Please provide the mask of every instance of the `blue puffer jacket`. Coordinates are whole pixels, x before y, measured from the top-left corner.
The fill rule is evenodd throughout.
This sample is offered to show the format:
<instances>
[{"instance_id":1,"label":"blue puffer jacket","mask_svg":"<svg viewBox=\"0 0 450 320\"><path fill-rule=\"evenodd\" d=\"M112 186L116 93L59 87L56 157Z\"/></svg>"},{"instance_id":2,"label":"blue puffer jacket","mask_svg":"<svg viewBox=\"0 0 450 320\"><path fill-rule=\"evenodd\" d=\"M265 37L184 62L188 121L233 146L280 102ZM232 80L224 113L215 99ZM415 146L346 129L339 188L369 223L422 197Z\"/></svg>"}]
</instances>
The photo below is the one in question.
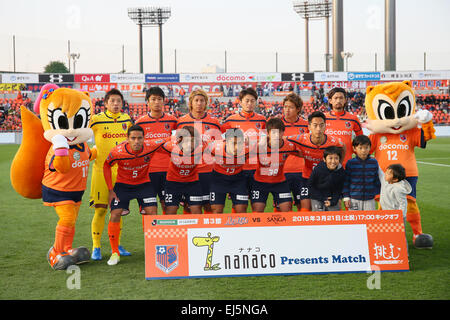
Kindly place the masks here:
<instances>
[{"instance_id":1,"label":"blue puffer jacket","mask_svg":"<svg viewBox=\"0 0 450 320\"><path fill-rule=\"evenodd\" d=\"M345 198L350 198L358 200L368 200L375 199L373 198L380 193L380 182L378 172L379 165L376 159L370 156L365 160L363 160L356 156L356 157L349 160L346 165L346 178L343 193Z\"/></svg>"}]
</instances>

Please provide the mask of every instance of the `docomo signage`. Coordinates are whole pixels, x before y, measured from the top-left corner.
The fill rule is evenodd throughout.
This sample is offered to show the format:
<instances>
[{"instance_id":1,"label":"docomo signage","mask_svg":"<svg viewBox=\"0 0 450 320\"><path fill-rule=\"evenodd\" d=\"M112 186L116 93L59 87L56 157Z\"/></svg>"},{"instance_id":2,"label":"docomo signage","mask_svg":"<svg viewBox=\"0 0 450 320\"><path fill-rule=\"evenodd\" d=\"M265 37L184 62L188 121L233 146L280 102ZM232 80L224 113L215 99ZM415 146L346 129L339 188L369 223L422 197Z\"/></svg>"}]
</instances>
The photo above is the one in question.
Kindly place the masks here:
<instances>
[{"instance_id":1,"label":"docomo signage","mask_svg":"<svg viewBox=\"0 0 450 320\"><path fill-rule=\"evenodd\" d=\"M196 277L214 277L252 275L275 275L321 273L384 271L408 271L409 267L406 241L402 213L398 210L391 211L378 210L368 211L309 212L269 213L200 215L180 216L144 216L145 244L145 279L154 279Z\"/></svg>"},{"instance_id":2,"label":"docomo signage","mask_svg":"<svg viewBox=\"0 0 450 320\"><path fill-rule=\"evenodd\" d=\"M75 82L82 83L106 83L110 82L110 75L108 74L75 74L74 77Z\"/></svg>"},{"instance_id":3,"label":"docomo signage","mask_svg":"<svg viewBox=\"0 0 450 320\"><path fill-rule=\"evenodd\" d=\"M281 81L281 73L199 73L197 74L180 74L180 82L201 83L225 83L248 82L256 82L277 81Z\"/></svg>"}]
</instances>

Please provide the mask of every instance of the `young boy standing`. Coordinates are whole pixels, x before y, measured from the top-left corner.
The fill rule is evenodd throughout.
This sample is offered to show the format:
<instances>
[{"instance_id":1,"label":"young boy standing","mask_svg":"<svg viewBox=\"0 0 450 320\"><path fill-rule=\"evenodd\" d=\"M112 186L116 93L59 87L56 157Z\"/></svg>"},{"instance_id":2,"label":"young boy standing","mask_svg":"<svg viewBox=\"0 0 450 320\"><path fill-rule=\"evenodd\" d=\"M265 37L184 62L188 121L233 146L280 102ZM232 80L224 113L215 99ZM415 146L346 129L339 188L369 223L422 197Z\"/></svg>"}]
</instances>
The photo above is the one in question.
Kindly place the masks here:
<instances>
[{"instance_id":1,"label":"young boy standing","mask_svg":"<svg viewBox=\"0 0 450 320\"><path fill-rule=\"evenodd\" d=\"M378 161L370 155L371 143L370 139L364 135L360 135L355 137L352 143L353 152L357 155L346 163L346 178L343 191L345 207L350 210L375 210L376 208L375 196L379 194L380 188L380 183L378 175L378 170L379 168Z\"/></svg>"},{"instance_id":2,"label":"young boy standing","mask_svg":"<svg viewBox=\"0 0 450 320\"><path fill-rule=\"evenodd\" d=\"M340 205L339 201L342 196L342 192L345 180L345 171L341 163L343 156L343 148L335 146L330 146L325 149L323 155L323 161L315 166L308 181L310 190L311 203L312 211L340 211Z\"/></svg>"}]
</instances>

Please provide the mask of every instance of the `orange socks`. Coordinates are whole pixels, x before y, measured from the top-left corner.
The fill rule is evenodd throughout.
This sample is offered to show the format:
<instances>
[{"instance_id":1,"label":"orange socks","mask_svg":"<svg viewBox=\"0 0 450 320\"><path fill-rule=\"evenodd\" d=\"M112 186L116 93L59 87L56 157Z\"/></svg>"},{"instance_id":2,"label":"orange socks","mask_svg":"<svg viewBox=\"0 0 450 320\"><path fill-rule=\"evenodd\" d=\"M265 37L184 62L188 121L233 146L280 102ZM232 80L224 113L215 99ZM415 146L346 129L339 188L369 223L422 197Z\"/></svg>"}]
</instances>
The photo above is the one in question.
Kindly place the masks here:
<instances>
[{"instance_id":1,"label":"orange socks","mask_svg":"<svg viewBox=\"0 0 450 320\"><path fill-rule=\"evenodd\" d=\"M112 253L116 253L120 255L118 246L119 246L120 226L120 222L112 222L110 221L108 225L108 232Z\"/></svg>"},{"instance_id":2,"label":"orange socks","mask_svg":"<svg viewBox=\"0 0 450 320\"><path fill-rule=\"evenodd\" d=\"M62 252L66 252L70 249L72 248L72 244L75 231L75 227L70 227L59 225L56 226L55 235L55 241L53 246L56 252L60 253Z\"/></svg>"}]
</instances>

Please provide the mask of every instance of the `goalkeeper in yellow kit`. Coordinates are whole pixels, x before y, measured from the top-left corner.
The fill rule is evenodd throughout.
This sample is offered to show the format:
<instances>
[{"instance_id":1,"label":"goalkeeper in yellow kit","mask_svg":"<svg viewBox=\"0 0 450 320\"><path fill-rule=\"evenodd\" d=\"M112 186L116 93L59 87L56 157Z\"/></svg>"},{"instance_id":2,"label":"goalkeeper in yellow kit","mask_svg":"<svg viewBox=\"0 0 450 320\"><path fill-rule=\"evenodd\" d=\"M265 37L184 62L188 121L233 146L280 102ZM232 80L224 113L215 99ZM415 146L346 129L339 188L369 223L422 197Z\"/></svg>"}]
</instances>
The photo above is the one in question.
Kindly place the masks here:
<instances>
[{"instance_id":1,"label":"goalkeeper in yellow kit","mask_svg":"<svg viewBox=\"0 0 450 320\"><path fill-rule=\"evenodd\" d=\"M123 95L118 89L112 89L105 94L104 102L106 110L93 116L91 127L93 131L98 154L93 167L91 185L90 206L95 208L95 211L91 226L92 232L93 248L91 258L93 260L101 260L101 238L105 223L105 217L107 212L109 191L103 173L103 166L106 159L112 148L119 144L127 139L127 130L132 125L132 121L129 115L121 112L123 104ZM119 245L120 256L124 256L131 254ZM117 174L117 166L112 168L112 178L114 184ZM122 218L119 225L122 227Z\"/></svg>"}]
</instances>

